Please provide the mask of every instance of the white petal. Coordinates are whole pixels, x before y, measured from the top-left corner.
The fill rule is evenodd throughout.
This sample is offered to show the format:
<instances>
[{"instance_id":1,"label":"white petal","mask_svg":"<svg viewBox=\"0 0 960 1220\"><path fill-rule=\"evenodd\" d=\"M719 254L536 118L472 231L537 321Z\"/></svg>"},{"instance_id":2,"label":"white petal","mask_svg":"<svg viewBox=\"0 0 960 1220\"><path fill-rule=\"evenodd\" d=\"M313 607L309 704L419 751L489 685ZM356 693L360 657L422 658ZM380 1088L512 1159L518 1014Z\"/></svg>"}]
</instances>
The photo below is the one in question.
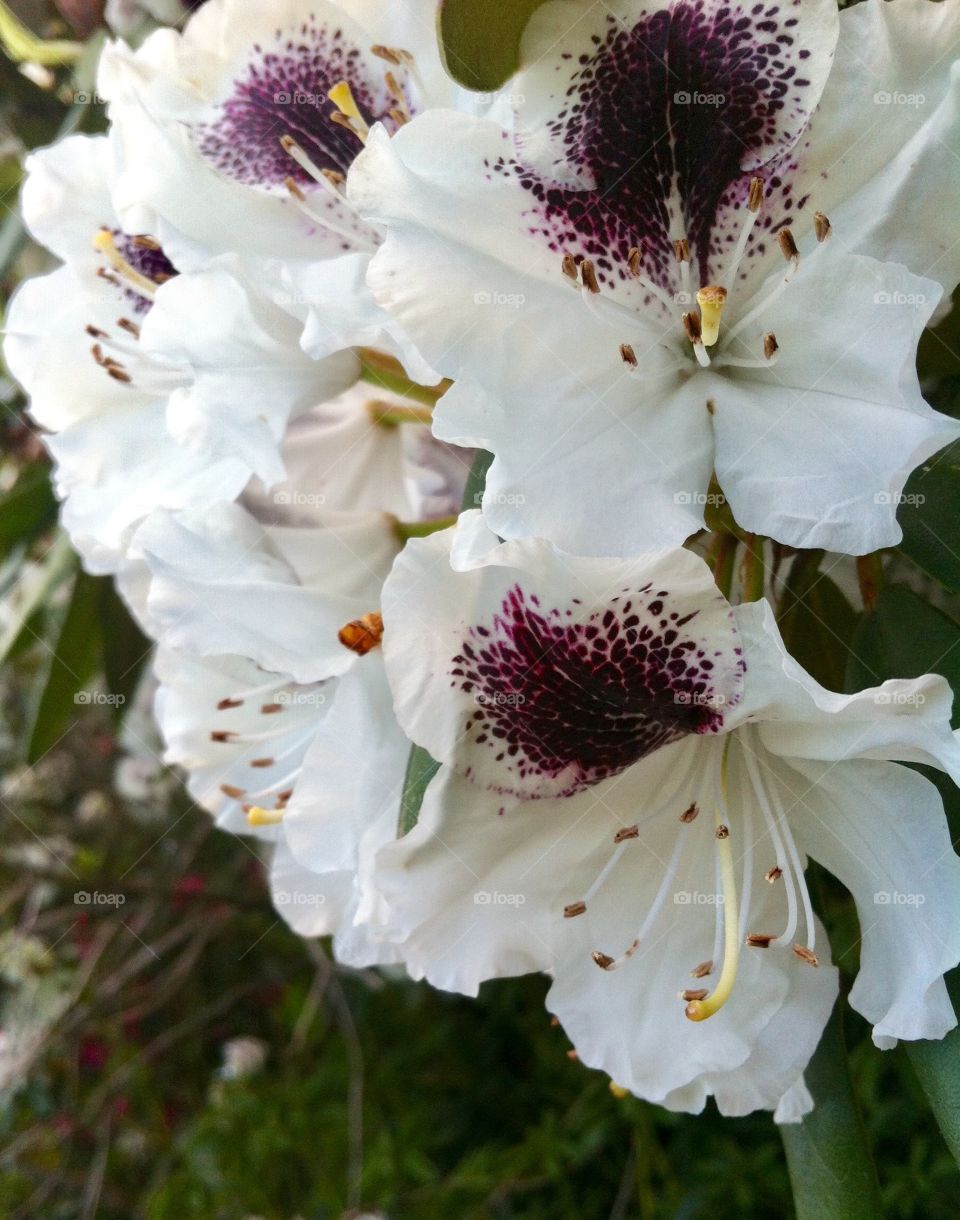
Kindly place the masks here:
<instances>
[{"instance_id":1,"label":"white petal","mask_svg":"<svg viewBox=\"0 0 960 1220\"><path fill-rule=\"evenodd\" d=\"M874 1027L874 1041L883 1048L896 1039L940 1038L957 1024L942 978L960 959L960 861L954 853L939 793L930 781L903 767L877 761L858 760L833 766L795 760L792 764L801 779L789 820L800 846L836 876L852 892L857 906L861 931L860 968L849 1001Z\"/></svg>"},{"instance_id":2,"label":"white petal","mask_svg":"<svg viewBox=\"0 0 960 1220\"><path fill-rule=\"evenodd\" d=\"M401 722L409 735L439 760L501 792L540 797L569 793L632 764L637 758L685 734L718 732L740 692L740 655L728 608L701 561L684 550L625 561L588 560L559 555L543 542L507 543L479 558L475 567L457 572L448 565L452 534L448 532L407 544L383 590L384 655Z\"/></svg>"}]
</instances>

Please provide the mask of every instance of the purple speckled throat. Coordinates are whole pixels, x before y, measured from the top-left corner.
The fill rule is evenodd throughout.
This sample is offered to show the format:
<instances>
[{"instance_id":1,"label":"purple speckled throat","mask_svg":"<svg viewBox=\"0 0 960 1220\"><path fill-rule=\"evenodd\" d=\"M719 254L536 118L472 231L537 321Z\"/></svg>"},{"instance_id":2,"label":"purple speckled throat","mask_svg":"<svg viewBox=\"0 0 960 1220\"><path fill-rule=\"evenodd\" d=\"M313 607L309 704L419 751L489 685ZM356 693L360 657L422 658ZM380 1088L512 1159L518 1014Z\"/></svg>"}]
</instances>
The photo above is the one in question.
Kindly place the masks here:
<instances>
[{"instance_id":1,"label":"purple speckled throat","mask_svg":"<svg viewBox=\"0 0 960 1220\"><path fill-rule=\"evenodd\" d=\"M138 273L159 286L179 273L162 250L151 240L128 235L117 229L111 230L117 250L122 258ZM121 284L123 293L135 314L143 315L150 311L151 302L140 293Z\"/></svg>"},{"instance_id":2,"label":"purple speckled throat","mask_svg":"<svg viewBox=\"0 0 960 1220\"><path fill-rule=\"evenodd\" d=\"M488 747L506 780L497 790L530 796L540 779L564 778L562 795L568 795L621 771L661 747L692 734L718 733L723 727L722 708L734 700L716 690L717 674L743 671L740 648L726 653L700 641L689 625L698 615L672 609L669 591L648 585L636 590L626 590L588 615L578 598L563 608L545 608L538 597L516 586L509 591L491 625L474 625L451 666L452 685L471 696L478 705L467 725L470 744Z\"/></svg>"},{"instance_id":3,"label":"purple speckled throat","mask_svg":"<svg viewBox=\"0 0 960 1220\"><path fill-rule=\"evenodd\" d=\"M701 5L684 0L651 14L630 29L610 15L605 33L594 38L594 50L557 69L571 76L550 131L561 162L581 176L588 189L571 189L550 180L549 173L513 161L490 167L497 173L515 175L536 201L532 214L536 231L546 236L553 250L593 258L601 281L625 278L629 248L640 247L646 273L665 289L671 286L672 237L687 236L701 283L711 280L710 265L730 251L740 223L727 214L744 202L750 175L741 167L765 164L768 193L777 196L777 206L761 219L760 229L789 225L798 206L783 175L789 150L804 129L816 99L802 66L811 52L797 45L799 0L724 5L707 11Z\"/></svg>"},{"instance_id":4,"label":"purple speckled throat","mask_svg":"<svg viewBox=\"0 0 960 1220\"><path fill-rule=\"evenodd\" d=\"M350 85L355 101L368 124L383 120L391 131L395 125L388 114L393 104L384 81L384 72L371 65L370 58L341 29L326 27L311 16L294 31L277 29L273 46L254 44L243 73L234 81L231 95L217 106L218 116L197 130L197 147L206 160L222 173L244 184L279 187L291 176L299 185L313 185L311 177L290 159L279 143L284 134L292 136L320 169L346 174L361 147L356 137L331 121L330 114L336 109L327 97L329 90L343 80Z\"/></svg>"}]
</instances>

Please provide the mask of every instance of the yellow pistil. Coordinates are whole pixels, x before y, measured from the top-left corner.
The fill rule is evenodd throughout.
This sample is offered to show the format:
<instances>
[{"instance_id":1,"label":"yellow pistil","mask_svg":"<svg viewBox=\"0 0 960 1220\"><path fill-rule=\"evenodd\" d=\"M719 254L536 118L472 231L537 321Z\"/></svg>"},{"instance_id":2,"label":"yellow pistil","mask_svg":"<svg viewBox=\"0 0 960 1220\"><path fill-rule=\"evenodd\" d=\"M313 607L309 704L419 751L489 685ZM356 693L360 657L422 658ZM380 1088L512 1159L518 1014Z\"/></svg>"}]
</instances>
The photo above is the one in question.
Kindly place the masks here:
<instances>
[{"instance_id":1,"label":"yellow pistil","mask_svg":"<svg viewBox=\"0 0 960 1220\"><path fill-rule=\"evenodd\" d=\"M731 838L723 819L722 809L718 807L715 814L717 848L719 855L722 888L724 903L724 953L722 970L716 986L710 995L702 999L691 1000L685 1007L685 1015L692 1021L699 1022L711 1017L726 1003L732 992L737 973L740 947L739 940L739 912ZM728 755L730 738L725 744L721 767L721 788L726 805Z\"/></svg>"},{"instance_id":2,"label":"yellow pistil","mask_svg":"<svg viewBox=\"0 0 960 1220\"><path fill-rule=\"evenodd\" d=\"M708 285L697 291L696 297L700 312L701 335L703 344L707 347L713 346L718 342L721 318L728 291L720 285Z\"/></svg>"},{"instance_id":3,"label":"yellow pistil","mask_svg":"<svg viewBox=\"0 0 960 1220\"><path fill-rule=\"evenodd\" d=\"M328 92L328 97L337 108L337 113L347 122L342 125L348 126L365 144L369 134L369 127L359 109L349 84L343 79Z\"/></svg>"},{"instance_id":4,"label":"yellow pistil","mask_svg":"<svg viewBox=\"0 0 960 1220\"><path fill-rule=\"evenodd\" d=\"M283 808L267 809L257 806L252 806L247 812L247 822L250 827L258 827L276 825L282 822L284 815Z\"/></svg>"},{"instance_id":5,"label":"yellow pistil","mask_svg":"<svg viewBox=\"0 0 960 1220\"><path fill-rule=\"evenodd\" d=\"M117 247L112 234L108 229L100 229L94 238L94 248L106 258L112 269L141 294L151 299L155 296L158 285L131 266L123 257Z\"/></svg>"}]
</instances>

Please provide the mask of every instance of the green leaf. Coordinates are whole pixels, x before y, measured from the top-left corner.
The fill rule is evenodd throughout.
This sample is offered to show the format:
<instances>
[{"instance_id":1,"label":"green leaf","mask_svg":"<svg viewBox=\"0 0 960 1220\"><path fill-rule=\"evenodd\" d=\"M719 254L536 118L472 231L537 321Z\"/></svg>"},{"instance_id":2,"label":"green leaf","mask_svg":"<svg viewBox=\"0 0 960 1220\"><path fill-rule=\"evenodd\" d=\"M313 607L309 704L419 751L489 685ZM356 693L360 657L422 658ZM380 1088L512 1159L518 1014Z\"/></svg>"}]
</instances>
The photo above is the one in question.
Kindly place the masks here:
<instances>
[{"instance_id":1,"label":"green leaf","mask_svg":"<svg viewBox=\"0 0 960 1220\"><path fill-rule=\"evenodd\" d=\"M27 466L21 471L12 487L0 497L0 559L4 558L15 545L30 540L55 520L57 507L50 480L49 468L39 462Z\"/></svg>"},{"instance_id":2,"label":"green leaf","mask_svg":"<svg viewBox=\"0 0 960 1220\"><path fill-rule=\"evenodd\" d=\"M843 690L851 643L857 620L856 612L834 581L819 571L823 552L806 552L797 557L788 576L779 622L784 641L791 655L822 684L831 690Z\"/></svg>"},{"instance_id":3,"label":"green leaf","mask_svg":"<svg viewBox=\"0 0 960 1220\"><path fill-rule=\"evenodd\" d=\"M118 718L133 695L152 647L151 641L144 636L111 582L107 580L102 584L100 613L103 630L103 670L107 688L114 698Z\"/></svg>"},{"instance_id":4,"label":"green leaf","mask_svg":"<svg viewBox=\"0 0 960 1220\"><path fill-rule=\"evenodd\" d=\"M928 604L909 589L891 586L881 590L874 611L863 615L853 638L845 688L851 691L877 684L891 677L912 678L928 673L941 673L956 690L960 690L960 624Z\"/></svg>"},{"instance_id":5,"label":"green leaf","mask_svg":"<svg viewBox=\"0 0 960 1220\"><path fill-rule=\"evenodd\" d=\"M70 545L69 538L61 533L52 544L40 563L40 573L29 593L18 602L3 634L0 638L0 665L18 647L36 613L46 606L52 594L70 575L77 568L77 558Z\"/></svg>"},{"instance_id":6,"label":"green leaf","mask_svg":"<svg viewBox=\"0 0 960 1220\"><path fill-rule=\"evenodd\" d=\"M897 519L904 532L899 549L921 568L951 591L960 593L960 442L955 442L915 470L907 482Z\"/></svg>"},{"instance_id":7,"label":"green leaf","mask_svg":"<svg viewBox=\"0 0 960 1220\"><path fill-rule=\"evenodd\" d=\"M905 1043L907 1053L946 1142L955 1160L960 1164L960 1028L956 1028L939 1041L921 1041ZM955 970L948 978L948 986L955 1009L960 1010L960 972Z\"/></svg>"},{"instance_id":8,"label":"green leaf","mask_svg":"<svg viewBox=\"0 0 960 1220\"><path fill-rule=\"evenodd\" d=\"M440 766L423 747L414 744L409 755L402 793L398 823L398 832L402 837L416 826L426 789L438 771Z\"/></svg>"},{"instance_id":9,"label":"green leaf","mask_svg":"<svg viewBox=\"0 0 960 1220\"><path fill-rule=\"evenodd\" d=\"M85 688L97 669L102 645L100 614L103 578L95 578L82 571L77 572L68 608L55 638L48 642L50 651L32 724L27 754L28 763L35 764L63 735L67 724L77 713L77 694L86 693Z\"/></svg>"},{"instance_id":10,"label":"green leaf","mask_svg":"<svg viewBox=\"0 0 960 1220\"><path fill-rule=\"evenodd\" d=\"M805 1073L805 1080L814 1098L814 1109L799 1124L781 1124L780 1131L785 1150L794 1197L797 1220L871 1220L882 1216L876 1173L851 1085L842 1025L842 1008L838 1002L820 1044Z\"/></svg>"},{"instance_id":11,"label":"green leaf","mask_svg":"<svg viewBox=\"0 0 960 1220\"><path fill-rule=\"evenodd\" d=\"M475 91L492 91L501 87L520 67L520 47L523 34L532 15L546 0L441 0L438 17L438 29L441 56L448 73L460 84Z\"/></svg>"}]
</instances>

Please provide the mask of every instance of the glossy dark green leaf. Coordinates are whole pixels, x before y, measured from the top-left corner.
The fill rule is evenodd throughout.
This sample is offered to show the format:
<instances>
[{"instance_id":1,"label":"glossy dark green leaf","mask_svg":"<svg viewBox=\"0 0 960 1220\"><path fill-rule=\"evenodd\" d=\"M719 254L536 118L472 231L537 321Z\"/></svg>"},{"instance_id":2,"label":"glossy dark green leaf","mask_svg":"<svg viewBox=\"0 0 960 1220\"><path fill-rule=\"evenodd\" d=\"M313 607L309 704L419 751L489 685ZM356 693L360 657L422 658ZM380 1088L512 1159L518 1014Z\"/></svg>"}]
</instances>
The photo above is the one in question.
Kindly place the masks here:
<instances>
[{"instance_id":1,"label":"glossy dark green leaf","mask_svg":"<svg viewBox=\"0 0 960 1220\"><path fill-rule=\"evenodd\" d=\"M960 1027L939 1041L922 1041L905 1043L906 1050L945 1140L955 1160L960 1164ZM947 981L955 1009L960 1011L960 973L955 970Z\"/></svg>"},{"instance_id":2,"label":"glossy dark green leaf","mask_svg":"<svg viewBox=\"0 0 960 1220\"><path fill-rule=\"evenodd\" d=\"M779 621L785 644L793 657L822 684L831 690L843 690L851 643L857 620L853 607L833 580L819 571L821 552L810 552L799 556L794 562L789 573Z\"/></svg>"},{"instance_id":3,"label":"glossy dark green leaf","mask_svg":"<svg viewBox=\"0 0 960 1220\"><path fill-rule=\"evenodd\" d=\"M805 1080L814 1098L814 1109L800 1123L781 1125L780 1130L787 1157L797 1220L877 1220L882 1214L876 1173L851 1085L842 1024L842 1006L838 1003L824 1033L819 1046L805 1073Z\"/></svg>"},{"instance_id":4,"label":"glossy dark green leaf","mask_svg":"<svg viewBox=\"0 0 960 1220\"><path fill-rule=\"evenodd\" d=\"M956 690L960 690L960 624L935 609L909 589L893 586L881 590L874 612L863 615L853 638L846 678L846 690L859 690L893 677L910 678L933 672L943 674ZM955 703L955 725L958 710Z\"/></svg>"},{"instance_id":5,"label":"glossy dark green leaf","mask_svg":"<svg viewBox=\"0 0 960 1220\"><path fill-rule=\"evenodd\" d=\"M28 762L33 763L43 756L61 737L78 712L78 699L81 705L91 697L88 685L98 667L102 645L100 611L104 578L95 578L80 570L76 575L68 607L57 632L47 642L49 657L44 669L27 751Z\"/></svg>"},{"instance_id":6,"label":"glossy dark green leaf","mask_svg":"<svg viewBox=\"0 0 960 1220\"><path fill-rule=\"evenodd\" d=\"M77 568L77 559L65 534L59 534L38 564L40 571L30 585L29 593L14 603L14 610L0 638L0 665L19 648L39 612L47 605L57 589Z\"/></svg>"},{"instance_id":7,"label":"glossy dark green leaf","mask_svg":"<svg viewBox=\"0 0 960 1220\"><path fill-rule=\"evenodd\" d=\"M903 539L899 549L921 568L951 591L960 592L960 442L956 442L922 464L908 480L897 516L903 532Z\"/></svg>"},{"instance_id":8,"label":"glossy dark green leaf","mask_svg":"<svg viewBox=\"0 0 960 1220\"><path fill-rule=\"evenodd\" d=\"M24 467L10 489L0 496L0 559L4 558L17 543L28 542L43 529L52 524L56 517L57 503L51 485L49 467L39 462Z\"/></svg>"},{"instance_id":9,"label":"glossy dark green leaf","mask_svg":"<svg viewBox=\"0 0 960 1220\"><path fill-rule=\"evenodd\" d=\"M472 90L491 91L500 88L520 67L520 49L522 37L530 18L546 0L441 0L438 16L438 31L442 58L449 73L457 82Z\"/></svg>"}]
</instances>

